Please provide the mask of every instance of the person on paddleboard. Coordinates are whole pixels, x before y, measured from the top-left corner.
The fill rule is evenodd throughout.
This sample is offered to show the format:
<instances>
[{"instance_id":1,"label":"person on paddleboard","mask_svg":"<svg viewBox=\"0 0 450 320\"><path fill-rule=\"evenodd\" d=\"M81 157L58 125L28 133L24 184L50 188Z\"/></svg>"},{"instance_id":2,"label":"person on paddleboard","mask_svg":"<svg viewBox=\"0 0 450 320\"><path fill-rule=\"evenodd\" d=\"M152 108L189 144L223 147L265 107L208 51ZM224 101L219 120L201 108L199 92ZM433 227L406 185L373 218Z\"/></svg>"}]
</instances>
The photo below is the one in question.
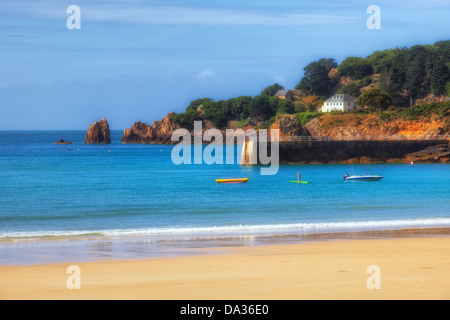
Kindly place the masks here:
<instances>
[{"instance_id":1,"label":"person on paddleboard","mask_svg":"<svg viewBox=\"0 0 450 320\"><path fill-rule=\"evenodd\" d=\"M298 171L297 176L299 183L301 180L301 175Z\"/></svg>"}]
</instances>

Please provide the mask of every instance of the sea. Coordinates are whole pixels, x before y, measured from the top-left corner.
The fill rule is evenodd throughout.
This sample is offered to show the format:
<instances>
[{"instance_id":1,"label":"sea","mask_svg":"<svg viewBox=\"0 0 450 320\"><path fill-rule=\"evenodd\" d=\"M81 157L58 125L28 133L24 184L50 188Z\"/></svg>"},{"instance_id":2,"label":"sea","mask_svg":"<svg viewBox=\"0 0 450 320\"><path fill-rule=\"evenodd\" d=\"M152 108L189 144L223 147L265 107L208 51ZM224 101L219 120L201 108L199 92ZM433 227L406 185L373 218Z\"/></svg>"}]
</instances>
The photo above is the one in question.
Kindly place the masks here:
<instances>
[{"instance_id":1,"label":"sea","mask_svg":"<svg viewBox=\"0 0 450 320\"><path fill-rule=\"evenodd\" d=\"M346 165L335 164L281 165L276 175L261 175L261 166L241 166L239 162L241 146L234 146L235 160L233 164L175 164L172 160L173 145L121 144L122 131L111 131L112 144L86 146L84 139L86 131L0 131L0 265L20 265L59 262L95 261L105 259L138 259L170 255L199 254L206 248L213 250L226 247L299 242L323 238L327 235L350 235L365 232L430 228L446 229L450 227L450 164L382 164ZM343 175L353 173L358 174L376 174L385 177L379 181L343 181ZM218 184L216 178L250 178L246 184ZM289 183L297 177L297 171L308 184ZM70 145L53 144L60 139L74 142Z\"/></svg>"}]
</instances>

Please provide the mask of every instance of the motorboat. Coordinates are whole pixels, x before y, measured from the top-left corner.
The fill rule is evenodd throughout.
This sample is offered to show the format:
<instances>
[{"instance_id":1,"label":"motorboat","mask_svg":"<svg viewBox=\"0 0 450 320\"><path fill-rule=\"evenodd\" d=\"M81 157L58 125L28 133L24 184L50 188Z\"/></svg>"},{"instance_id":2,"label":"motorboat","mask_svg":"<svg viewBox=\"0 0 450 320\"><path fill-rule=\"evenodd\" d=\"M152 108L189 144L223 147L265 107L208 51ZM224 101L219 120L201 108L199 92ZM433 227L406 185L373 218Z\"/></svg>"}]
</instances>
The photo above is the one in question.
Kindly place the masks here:
<instances>
[{"instance_id":1,"label":"motorboat","mask_svg":"<svg viewBox=\"0 0 450 320\"><path fill-rule=\"evenodd\" d=\"M346 175L348 174L344 175L344 181L378 181L384 178L382 177L384 176L374 175L366 175L368 174L360 175Z\"/></svg>"}]
</instances>

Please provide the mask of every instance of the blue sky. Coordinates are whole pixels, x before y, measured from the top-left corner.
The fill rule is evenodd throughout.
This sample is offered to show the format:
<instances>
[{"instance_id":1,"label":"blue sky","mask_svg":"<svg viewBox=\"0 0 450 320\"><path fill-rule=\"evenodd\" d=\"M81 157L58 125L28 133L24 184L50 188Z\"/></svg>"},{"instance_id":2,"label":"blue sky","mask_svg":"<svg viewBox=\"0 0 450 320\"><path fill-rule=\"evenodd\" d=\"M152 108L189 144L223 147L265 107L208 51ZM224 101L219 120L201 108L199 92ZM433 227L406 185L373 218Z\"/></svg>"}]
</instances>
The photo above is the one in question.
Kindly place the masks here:
<instances>
[{"instance_id":1,"label":"blue sky","mask_svg":"<svg viewBox=\"0 0 450 320\"><path fill-rule=\"evenodd\" d=\"M154 122L169 112L183 112L191 100L208 97L218 100L244 95L255 96L265 87L277 82L291 89L301 80L304 66L320 58L334 58L339 62L349 56L366 56L377 50L420 44L432 44L438 40L450 40L450 0L389 0L312 1L186 0L182 1L120 0L0 0L0 130L25 129L87 129L88 125L102 118L107 118L112 129L122 130L130 127L134 121ZM67 7L74 4L81 8L81 30L70 30L66 27ZM381 10L381 30L370 30L365 26L369 14L365 12L369 5L378 5Z\"/></svg>"}]
</instances>

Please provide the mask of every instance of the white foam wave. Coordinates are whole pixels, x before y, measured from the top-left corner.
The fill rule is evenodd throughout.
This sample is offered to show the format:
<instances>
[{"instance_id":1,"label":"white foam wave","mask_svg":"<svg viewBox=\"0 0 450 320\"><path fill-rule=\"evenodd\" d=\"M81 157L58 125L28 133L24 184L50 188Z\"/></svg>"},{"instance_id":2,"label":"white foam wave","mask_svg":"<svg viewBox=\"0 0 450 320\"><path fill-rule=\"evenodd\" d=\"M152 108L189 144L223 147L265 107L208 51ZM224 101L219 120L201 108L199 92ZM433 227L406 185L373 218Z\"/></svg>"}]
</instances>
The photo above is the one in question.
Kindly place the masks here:
<instances>
[{"instance_id":1,"label":"white foam wave","mask_svg":"<svg viewBox=\"0 0 450 320\"><path fill-rule=\"evenodd\" d=\"M244 225L201 227L180 227L158 228L128 229L103 230L87 231L48 231L26 232L4 232L0 233L0 240L7 240L11 241L20 240L25 240L61 238L85 238L143 236L166 238L171 236L178 237L182 236L187 237L205 237L230 236L294 234L326 233L339 232L389 230L412 228L443 228L450 227L450 218L430 218L428 219L388 220L378 221L340 222L304 223L280 224L256 225Z\"/></svg>"}]
</instances>

